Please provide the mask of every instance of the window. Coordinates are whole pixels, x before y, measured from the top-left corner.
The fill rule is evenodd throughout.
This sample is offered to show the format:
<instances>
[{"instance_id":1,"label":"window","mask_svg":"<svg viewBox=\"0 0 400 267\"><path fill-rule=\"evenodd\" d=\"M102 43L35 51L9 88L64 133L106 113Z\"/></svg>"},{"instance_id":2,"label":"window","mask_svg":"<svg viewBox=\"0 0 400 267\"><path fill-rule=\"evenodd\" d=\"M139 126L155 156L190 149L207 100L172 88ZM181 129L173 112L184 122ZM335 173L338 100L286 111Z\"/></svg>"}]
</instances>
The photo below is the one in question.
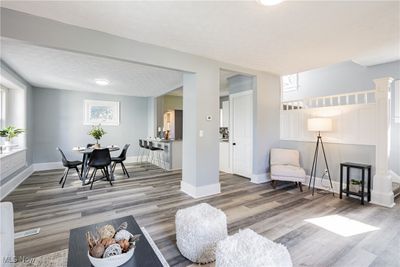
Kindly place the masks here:
<instances>
[{"instance_id":1,"label":"window","mask_svg":"<svg viewBox=\"0 0 400 267\"><path fill-rule=\"evenodd\" d=\"M290 92L297 91L299 86L298 85L298 73L297 73L295 74L294 74L282 76L282 92Z\"/></svg>"},{"instance_id":2,"label":"window","mask_svg":"<svg viewBox=\"0 0 400 267\"><path fill-rule=\"evenodd\" d=\"M2 86L0 86L0 129L6 127L6 101L8 89Z\"/></svg>"}]
</instances>

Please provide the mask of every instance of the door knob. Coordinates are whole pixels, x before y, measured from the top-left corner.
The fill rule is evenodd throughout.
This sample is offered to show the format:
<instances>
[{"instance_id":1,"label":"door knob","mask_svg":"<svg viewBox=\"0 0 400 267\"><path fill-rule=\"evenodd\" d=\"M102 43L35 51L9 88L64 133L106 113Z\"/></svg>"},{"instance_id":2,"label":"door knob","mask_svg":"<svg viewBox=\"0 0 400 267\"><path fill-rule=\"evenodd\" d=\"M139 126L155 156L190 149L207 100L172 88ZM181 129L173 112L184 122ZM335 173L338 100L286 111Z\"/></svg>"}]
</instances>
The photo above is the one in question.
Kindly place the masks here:
<instances>
[{"instance_id":1,"label":"door knob","mask_svg":"<svg viewBox=\"0 0 400 267\"><path fill-rule=\"evenodd\" d=\"M237 144L235 143L231 144L235 146Z\"/></svg>"}]
</instances>

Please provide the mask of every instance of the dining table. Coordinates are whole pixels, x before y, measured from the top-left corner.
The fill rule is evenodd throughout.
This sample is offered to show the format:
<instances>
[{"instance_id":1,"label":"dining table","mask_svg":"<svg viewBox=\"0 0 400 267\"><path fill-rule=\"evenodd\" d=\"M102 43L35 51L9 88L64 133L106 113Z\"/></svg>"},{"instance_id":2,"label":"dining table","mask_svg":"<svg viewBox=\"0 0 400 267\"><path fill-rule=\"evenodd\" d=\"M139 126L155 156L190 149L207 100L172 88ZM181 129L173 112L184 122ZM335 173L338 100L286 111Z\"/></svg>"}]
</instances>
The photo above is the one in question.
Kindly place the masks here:
<instances>
[{"instance_id":1,"label":"dining table","mask_svg":"<svg viewBox=\"0 0 400 267\"><path fill-rule=\"evenodd\" d=\"M80 153L83 154L83 158L82 162L83 162L81 170L80 179L82 181L82 185L86 185L86 181L88 177L89 169L90 169L88 165L90 157L90 155L96 148L92 147L88 147L78 146L79 147L74 147L72 150ZM119 146L111 145L110 146L104 147L100 147L100 149L108 148L110 152L114 152L120 150ZM111 181L114 181L114 175L111 162L108 168L108 169L110 176Z\"/></svg>"}]
</instances>

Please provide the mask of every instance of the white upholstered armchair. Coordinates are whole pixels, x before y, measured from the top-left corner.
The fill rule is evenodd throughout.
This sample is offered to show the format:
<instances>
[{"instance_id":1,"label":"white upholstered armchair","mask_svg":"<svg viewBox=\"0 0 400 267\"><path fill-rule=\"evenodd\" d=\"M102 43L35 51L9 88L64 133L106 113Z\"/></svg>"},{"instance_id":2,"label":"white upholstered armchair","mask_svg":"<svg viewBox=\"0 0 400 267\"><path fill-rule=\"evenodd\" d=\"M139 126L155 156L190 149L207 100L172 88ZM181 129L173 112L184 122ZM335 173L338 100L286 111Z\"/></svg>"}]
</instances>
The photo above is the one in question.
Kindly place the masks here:
<instances>
[{"instance_id":1,"label":"white upholstered armchair","mask_svg":"<svg viewBox=\"0 0 400 267\"><path fill-rule=\"evenodd\" d=\"M302 191L302 184L305 180L306 175L304 169L300 165L300 156L298 150L280 149L271 149L270 161L271 175L272 185L275 189L276 182L277 180L284 181L289 181L294 182L299 185L300 191Z\"/></svg>"}]
</instances>

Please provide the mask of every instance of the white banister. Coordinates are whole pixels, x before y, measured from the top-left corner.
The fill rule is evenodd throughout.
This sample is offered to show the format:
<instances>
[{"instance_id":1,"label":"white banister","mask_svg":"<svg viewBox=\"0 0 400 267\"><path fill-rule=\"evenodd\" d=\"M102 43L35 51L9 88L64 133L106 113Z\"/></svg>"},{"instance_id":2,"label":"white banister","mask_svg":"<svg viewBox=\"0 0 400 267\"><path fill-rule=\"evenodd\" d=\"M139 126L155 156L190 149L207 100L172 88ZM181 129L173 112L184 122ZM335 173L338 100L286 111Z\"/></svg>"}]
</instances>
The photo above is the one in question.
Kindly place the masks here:
<instances>
[{"instance_id":1,"label":"white banister","mask_svg":"<svg viewBox=\"0 0 400 267\"><path fill-rule=\"evenodd\" d=\"M376 173L373 178L373 188L371 198L372 203L388 207L392 207L395 205L394 200L394 196L392 186L392 181L389 169L390 122L390 88L393 78L387 77L385 78L375 79L374 82L376 86L376 90L375 97L377 118L375 123L376 135Z\"/></svg>"},{"instance_id":2,"label":"white banister","mask_svg":"<svg viewBox=\"0 0 400 267\"><path fill-rule=\"evenodd\" d=\"M374 102L368 103L368 94L374 94L377 92L374 90L367 91L362 91L343 94L333 95L320 97L306 98L297 100L283 101L282 104L282 110L284 105L291 107L286 110L294 110L294 106L296 105L296 101L299 103L305 103L302 108L316 108L329 106L333 106L350 105L350 97L354 98L354 104L361 104L358 99L360 95L364 96L364 100L365 100L363 104L370 104ZM334 103L334 99L336 99L338 103Z\"/></svg>"}]
</instances>

